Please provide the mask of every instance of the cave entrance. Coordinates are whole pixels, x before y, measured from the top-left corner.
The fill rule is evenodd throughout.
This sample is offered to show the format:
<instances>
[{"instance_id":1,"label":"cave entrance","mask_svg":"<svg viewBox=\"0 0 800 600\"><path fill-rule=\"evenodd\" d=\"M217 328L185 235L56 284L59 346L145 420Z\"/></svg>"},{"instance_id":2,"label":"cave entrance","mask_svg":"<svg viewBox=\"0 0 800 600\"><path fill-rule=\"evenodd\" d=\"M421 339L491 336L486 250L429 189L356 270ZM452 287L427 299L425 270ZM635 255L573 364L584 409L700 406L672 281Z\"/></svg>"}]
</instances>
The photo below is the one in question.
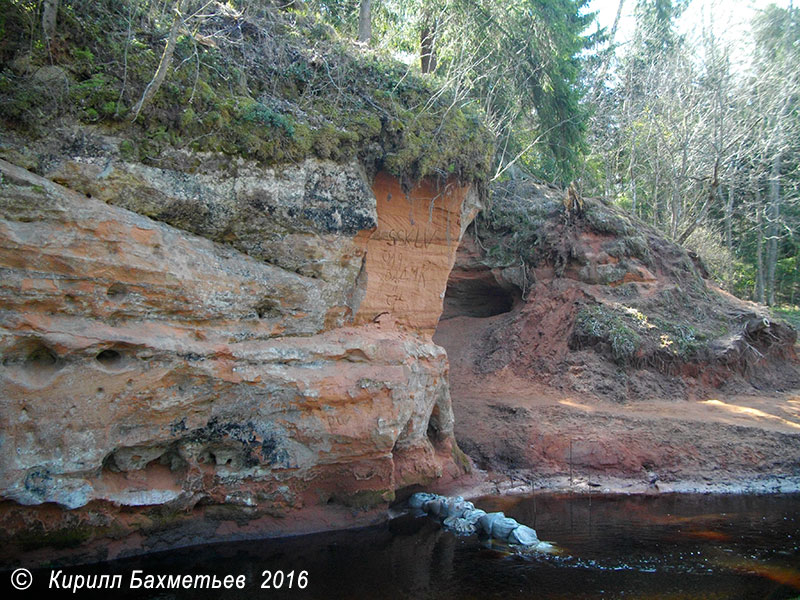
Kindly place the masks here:
<instances>
[{"instance_id":1,"label":"cave entrance","mask_svg":"<svg viewBox=\"0 0 800 600\"><path fill-rule=\"evenodd\" d=\"M502 320L522 303L520 290L512 283L505 280L499 270L490 268L482 263L480 250L469 235L464 237L457 253L454 266L449 276L443 301L443 309L433 338L434 342L446 349L450 364L451 383L454 375L458 378L461 369L473 370L475 360L485 352L478 351L486 344L487 337L501 324L497 320Z\"/></svg>"},{"instance_id":2,"label":"cave entrance","mask_svg":"<svg viewBox=\"0 0 800 600\"><path fill-rule=\"evenodd\" d=\"M483 401L481 384L507 354L502 333L499 340L496 333L506 331L509 323L513 321L523 303L520 289L504 277L501 269L492 269L483 264L483 253L471 235L465 235L457 252L454 266L449 276L443 301L443 309L432 340L446 350L449 364L449 388L454 420L454 435L459 447L478 464L483 463L478 446L473 442L482 426L480 419L486 416L486 412L469 410ZM437 421L432 415L428 435L434 441Z\"/></svg>"},{"instance_id":3,"label":"cave entrance","mask_svg":"<svg viewBox=\"0 0 800 600\"><path fill-rule=\"evenodd\" d=\"M464 235L456 253L455 261L448 278L439 325L456 317L487 318L510 312L522 299L518 287L503 277L498 269L492 269L483 263L483 251L469 233Z\"/></svg>"},{"instance_id":4,"label":"cave entrance","mask_svg":"<svg viewBox=\"0 0 800 600\"><path fill-rule=\"evenodd\" d=\"M468 269L454 269L448 280L440 321L462 316L484 318L510 312L519 299L519 295L514 287L501 285L491 270L485 267Z\"/></svg>"}]
</instances>

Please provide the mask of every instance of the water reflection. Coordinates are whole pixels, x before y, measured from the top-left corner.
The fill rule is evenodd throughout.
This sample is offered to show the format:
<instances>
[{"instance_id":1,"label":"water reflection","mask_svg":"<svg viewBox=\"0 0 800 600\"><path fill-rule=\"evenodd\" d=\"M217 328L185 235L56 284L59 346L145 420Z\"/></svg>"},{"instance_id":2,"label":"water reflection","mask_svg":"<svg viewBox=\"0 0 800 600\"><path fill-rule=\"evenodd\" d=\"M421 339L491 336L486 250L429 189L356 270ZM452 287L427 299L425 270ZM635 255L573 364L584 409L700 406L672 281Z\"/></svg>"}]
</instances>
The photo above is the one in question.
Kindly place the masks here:
<instances>
[{"instance_id":1,"label":"water reflection","mask_svg":"<svg viewBox=\"0 0 800 600\"><path fill-rule=\"evenodd\" d=\"M525 598L795 598L800 596L800 551L798 544L800 517L800 496L696 496L678 495L615 497L539 494L526 498L483 497L474 503L488 512L500 510L519 521L534 526L542 539L554 542L562 550L560 555L525 554L472 537L457 537L426 517L403 516L384 526L358 531L331 533L280 540L264 540L199 547L95 566L94 571L129 574L135 568L151 573L189 573L246 574L248 585L244 591L149 592L121 590L119 598L412 598L416 599ZM263 570L308 571L309 584L306 589L261 590ZM86 567L71 571L87 573Z\"/></svg>"}]
</instances>

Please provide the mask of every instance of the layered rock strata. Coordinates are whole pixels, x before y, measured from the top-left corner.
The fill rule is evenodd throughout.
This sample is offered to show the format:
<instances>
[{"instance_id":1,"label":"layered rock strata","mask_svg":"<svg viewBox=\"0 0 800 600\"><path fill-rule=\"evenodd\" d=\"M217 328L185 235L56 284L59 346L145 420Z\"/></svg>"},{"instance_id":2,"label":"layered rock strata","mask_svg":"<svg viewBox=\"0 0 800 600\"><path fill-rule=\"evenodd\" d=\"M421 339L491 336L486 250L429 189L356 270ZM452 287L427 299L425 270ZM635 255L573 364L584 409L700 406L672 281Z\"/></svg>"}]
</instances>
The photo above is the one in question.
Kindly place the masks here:
<instances>
[{"instance_id":1,"label":"layered rock strata","mask_svg":"<svg viewBox=\"0 0 800 600\"><path fill-rule=\"evenodd\" d=\"M365 510L386 505L400 488L459 476L466 463L454 440L445 351L431 341L460 236L478 208L477 194L467 186L426 181L406 194L394 178L379 172L372 186L358 166L310 161L283 169L262 169L242 164L196 174L127 163L103 151L53 161L38 175L0 160L0 198L0 391L0 493L4 499L0 513L9 556L68 537L81 547L106 535L129 541L131 532L159 530L159 523L190 520L216 506L242 509L203 529L204 540L162 534L156 547L249 535L265 535L368 522L377 516ZM326 518L343 507L350 511L349 519ZM122 544L123 552L135 551L136 544ZM314 518L294 519L304 511Z\"/></svg>"}]
</instances>

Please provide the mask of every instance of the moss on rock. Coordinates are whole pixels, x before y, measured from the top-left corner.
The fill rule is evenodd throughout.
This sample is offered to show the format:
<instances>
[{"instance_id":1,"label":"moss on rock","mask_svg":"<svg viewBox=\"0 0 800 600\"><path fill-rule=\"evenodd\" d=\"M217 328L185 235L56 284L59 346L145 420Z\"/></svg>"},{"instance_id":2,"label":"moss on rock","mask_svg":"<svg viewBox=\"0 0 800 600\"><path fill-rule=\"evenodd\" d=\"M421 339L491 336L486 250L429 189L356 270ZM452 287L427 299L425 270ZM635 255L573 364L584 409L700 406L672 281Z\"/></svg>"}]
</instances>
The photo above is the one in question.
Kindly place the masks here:
<instances>
[{"instance_id":1,"label":"moss on rock","mask_svg":"<svg viewBox=\"0 0 800 600\"><path fill-rule=\"evenodd\" d=\"M266 8L246 13L235 10L236 3L213 3L205 12L212 15L189 22L178 38L170 72L156 95L133 125L130 112L157 69L172 17L155 15L130 0L119 2L62 0L57 40L49 52L37 42L39 35L23 3L12 3L4 20L6 35L0 54L0 114L3 125L33 136L47 135L54 124L64 120L96 125L126 139L126 157L165 167L165 148L172 147L239 156L268 164L295 162L312 156L342 162L357 158L370 170L385 169L410 184L426 176L458 176L463 182L486 179L493 150L492 137L471 107L457 105L448 94L409 67L390 58L337 38L303 11Z\"/></svg>"}]
</instances>

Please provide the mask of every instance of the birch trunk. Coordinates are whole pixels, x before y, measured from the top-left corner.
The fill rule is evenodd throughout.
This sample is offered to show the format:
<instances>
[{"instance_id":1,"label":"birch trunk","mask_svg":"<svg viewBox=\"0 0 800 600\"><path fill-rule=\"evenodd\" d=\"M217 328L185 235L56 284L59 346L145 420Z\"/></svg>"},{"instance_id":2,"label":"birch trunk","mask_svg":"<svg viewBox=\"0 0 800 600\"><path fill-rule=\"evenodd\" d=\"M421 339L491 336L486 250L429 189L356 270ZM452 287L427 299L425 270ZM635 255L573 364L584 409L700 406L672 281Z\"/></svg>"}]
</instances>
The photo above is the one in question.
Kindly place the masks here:
<instances>
[{"instance_id":1,"label":"birch trunk","mask_svg":"<svg viewBox=\"0 0 800 600\"><path fill-rule=\"evenodd\" d=\"M780 179L781 153L777 152L773 158L772 168L770 174L768 227L769 236L767 242L766 288L767 303L771 306L775 304L775 277L777 261L777 249L779 233L780 207Z\"/></svg>"},{"instance_id":2,"label":"birch trunk","mask_svg":"<svg viewBox=\"0 0 800 600\"><path fill-rule=\"evenodd\" d=\"M421 61L421 67L422 73L430 73L435 71L437 65L436 44L437 25L436 18L431 15L426 13L423 18L423 25L420 33Z\"/></svg>"},{"instance_id":3,"label":"birch trunk","mask_svg":"<svg viewBox=\"0 0 800 600\"><path fill-rule=\"evenodd\" d=\"M755 191L757 239L756 259L757 275L756 273L755 291L756 301L763 304L765 301L765 283L763 253L764 240L763 225L763 209L761 203L761 196L758 182L756 182Z\"/></svg>"}]
</instances>

